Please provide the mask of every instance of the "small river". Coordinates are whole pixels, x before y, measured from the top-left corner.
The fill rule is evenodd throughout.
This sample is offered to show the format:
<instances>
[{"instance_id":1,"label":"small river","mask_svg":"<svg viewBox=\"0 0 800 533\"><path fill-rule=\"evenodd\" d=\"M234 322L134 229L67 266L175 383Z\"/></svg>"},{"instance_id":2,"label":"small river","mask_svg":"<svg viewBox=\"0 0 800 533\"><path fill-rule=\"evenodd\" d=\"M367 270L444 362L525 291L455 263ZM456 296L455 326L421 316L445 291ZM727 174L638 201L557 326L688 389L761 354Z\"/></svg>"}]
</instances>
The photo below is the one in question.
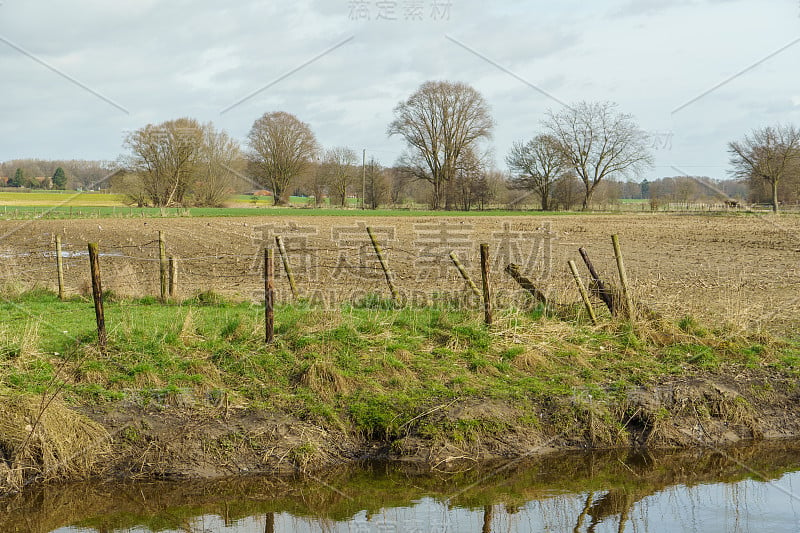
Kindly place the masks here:
<instances>
[{"instance_id":1,"label":"small river","mask_svg":"<svg viewBox=\"0 0 800 533\"><path fill-rule=\"evenodd\" d=\"M800 442L791 441L718 449L641 453L623 451L563 453L502 463L450 465L450 471L422 469L407 465L372 463L288 479L265 477L240 477L215 481L98 483L40 486L0 501L0 531L77 533L100 532L359 532L620 532L800 532L800 473Z\"/></svg>"}]
</instances>

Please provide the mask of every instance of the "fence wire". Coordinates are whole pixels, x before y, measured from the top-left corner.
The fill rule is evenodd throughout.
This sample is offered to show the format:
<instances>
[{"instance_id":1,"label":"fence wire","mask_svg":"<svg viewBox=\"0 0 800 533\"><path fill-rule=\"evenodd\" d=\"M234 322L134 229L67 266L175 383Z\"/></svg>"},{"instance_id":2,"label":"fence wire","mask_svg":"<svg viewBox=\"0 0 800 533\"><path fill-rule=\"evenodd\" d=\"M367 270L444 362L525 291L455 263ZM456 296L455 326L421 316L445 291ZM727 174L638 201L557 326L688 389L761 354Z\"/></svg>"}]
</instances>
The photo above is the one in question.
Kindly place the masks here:
<instances>
[{"instance_id":1,"label":"fence wire","mask_svg":"<svg viewBox=\"0 0 800 533\"><path fill-rule=\"evenodd\" d=\"M285 234L286 248L285 259L291 267L301 298L323 299L325 304L335 305L372 295L389 296L385 275L373 247L359 232L362 227L352 227L342 242L314 245L294 242L291 232ZM166 242L166 255L174 258L177 270L177 296L184 298L210 291L255 302L263 297L264 249L268 247L275 249L275 273L278 301L288 301L291 295L281 256L269 237L254 243L252 253L217 252L211 253L199 249L196 255L179 254L170 246L169 235ZM450 248L438 243L437 250L420 246L415 249L390 242L383 249L393 277L405 301L446 302L472 299L470 290L449 257ZM159 239L147 239L137 243L99 245L103 289L128 297L159 296L161 275ZM0 249L0 283L57 289L56 250L52 242L22 249ZM65 240L61 243L66 293L88 295L90 287L89 263L86 243ZM480 273L476 258L469 251L463 240L456 239L454 248L460 252L462 262L474 271L473 278L480 283ZM518 293L523 292L501 272L501 265L496 264L493 272L496 291ZM549 275L550 267L539 264L532 271ZM177 232L172 237L188 237Z\"/></svg>"}]
</instances>

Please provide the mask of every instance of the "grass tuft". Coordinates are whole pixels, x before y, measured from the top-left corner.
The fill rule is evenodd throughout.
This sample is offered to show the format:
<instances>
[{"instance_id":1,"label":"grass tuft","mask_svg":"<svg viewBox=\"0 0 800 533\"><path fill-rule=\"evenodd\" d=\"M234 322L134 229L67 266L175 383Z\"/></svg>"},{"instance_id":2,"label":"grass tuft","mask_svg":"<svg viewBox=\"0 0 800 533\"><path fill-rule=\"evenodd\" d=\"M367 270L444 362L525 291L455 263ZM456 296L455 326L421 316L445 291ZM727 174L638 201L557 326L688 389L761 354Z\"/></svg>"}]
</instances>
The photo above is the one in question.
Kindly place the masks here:
<instances>
[{"instance_id":1,"label":"grass tuft","mask_svg":"<svg viewBox=\"0 0 800 533\"><path fill-rule=\"evenodd\" d=\"M20 489L24 483L33 478L48 480L63 478L83 478L92 473L94 464L110 447L107 433L100 425L79 414L57 401L45 405L45 398L20 395L12 392L0 393L0 469L10 486Z\"/></svg>"}]
</instances>

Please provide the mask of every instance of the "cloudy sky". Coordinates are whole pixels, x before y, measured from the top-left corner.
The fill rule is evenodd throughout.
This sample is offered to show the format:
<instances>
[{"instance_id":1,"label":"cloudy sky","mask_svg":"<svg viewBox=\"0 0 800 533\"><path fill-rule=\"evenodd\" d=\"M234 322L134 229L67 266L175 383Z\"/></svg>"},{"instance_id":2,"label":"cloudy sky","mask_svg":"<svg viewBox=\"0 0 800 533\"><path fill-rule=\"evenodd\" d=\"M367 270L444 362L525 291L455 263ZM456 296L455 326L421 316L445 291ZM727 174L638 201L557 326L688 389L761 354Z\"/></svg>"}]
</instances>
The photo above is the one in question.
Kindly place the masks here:
<instances>
[{"instance_id":1,"label":"cloudy sky","mask_svg":"<svg viewBox=\"0 0 800 533\"><path fill-rule=\"evenodd\" d=\"M581 1L377 0L361 1L341 0L241 1L232 6L220 1L154 0L3 0L0 4L0 158L117 159L126 131L185 115L211 122L243 140L254 120L267 111L286 110L308 123L324 146L347 145L391 165L402 150L402 142L385 134L394 106L428 79L462 80L479 90L490 104L496 124L493 142L498 166L504 168L503 159L513 141L533 137L546 109L581 100L610 100L635 117L642 128L650 133L657 165L645 178L684 173L724 178L727 170L726 144L752 128L776 122L800 122L800 2L796 0L629 0Z\"/></svg>"}]
</instances>

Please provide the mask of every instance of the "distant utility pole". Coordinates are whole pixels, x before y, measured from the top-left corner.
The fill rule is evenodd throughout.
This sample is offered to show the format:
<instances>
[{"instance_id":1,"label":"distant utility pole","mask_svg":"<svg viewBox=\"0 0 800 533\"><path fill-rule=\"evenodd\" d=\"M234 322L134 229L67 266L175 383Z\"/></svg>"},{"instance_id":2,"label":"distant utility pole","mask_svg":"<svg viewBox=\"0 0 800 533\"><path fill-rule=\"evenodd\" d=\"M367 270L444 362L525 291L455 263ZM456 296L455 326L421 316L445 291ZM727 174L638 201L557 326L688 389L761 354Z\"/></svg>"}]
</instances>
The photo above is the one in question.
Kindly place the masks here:
<instances>
[{"instance_id":1,"label":"distant utility pole","mask_svg":"<svg viewBox=\"0 0 800 533\"><path fill-rule=\"evenodd\" d=\"M365 203L366 195L365 197L366 189L366 172L365 161L366 151L367 150L363 149L362 154L362 210L366 209Z\"/></svg>"}]
</instances>

